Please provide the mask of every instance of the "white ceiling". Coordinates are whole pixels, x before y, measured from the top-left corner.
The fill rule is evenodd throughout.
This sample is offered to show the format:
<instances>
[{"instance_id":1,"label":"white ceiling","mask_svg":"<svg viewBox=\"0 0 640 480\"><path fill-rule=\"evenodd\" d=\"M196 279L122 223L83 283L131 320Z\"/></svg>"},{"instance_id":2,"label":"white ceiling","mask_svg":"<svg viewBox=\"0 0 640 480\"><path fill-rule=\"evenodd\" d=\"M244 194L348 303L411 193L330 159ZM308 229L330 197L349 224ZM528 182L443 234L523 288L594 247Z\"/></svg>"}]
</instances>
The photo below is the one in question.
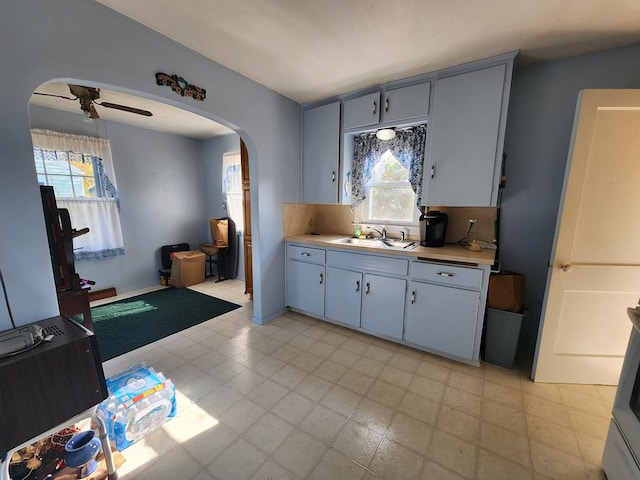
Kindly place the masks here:
<instances>
[{"instance_id":1,"label":"white ceiling","mask_svg":"<svg viewBox=\"0 0 640 480\"><path fill-rule=\"evenodd\" d=\"M520 61L549 60L634 43L640 41L640 0L271 0L97 0L103 4L242 74L298 102L303 103L362 88L514 50L521 50Z\"/></svg>"},{"instance_id":2,"label":"white ceiling","mask_svg":"<svg viewBox=\"0 0 640 480\"><path fill-rule=\"evenodd\" d=\"M640 0L398 0L394 2L387 0L96 0L101 3L222 64L300 103L305 103L370 86L514 50L520 50L519 64L548 60L640 42ZM154 116L149 118L96 106L102 118L200 138L206 138L231 132L221 125L172 107L118 93L102 90L101 100L133 106L153 111ZM32 102L79 112L77 102L34 96ZM42 86L38 91L58 90L68 94L67 86Z\"/></svg>"},{"instance_id":3,"label":"white ceiling","mask_svg":"<svg viewBox=\"0 0 640 480\"><path fill-rule=\"evenodd\" d=\"M175 107L148 99L108 90L100 89L100 97L97 102L107 102L134 107L152 112L153 116L148 117L94 105L101 119L122 123L158 131L182 135L199 139L204 139L234 133L231 129L203 117ZM83 114L78 100L71 101L66 99L48 96L32 95L31 103L80 114ZM70 92L67 84L61 83L49 83L39 87L35 92L65 96L71 98L75 97Z\"/></svg>"}]
</instances>

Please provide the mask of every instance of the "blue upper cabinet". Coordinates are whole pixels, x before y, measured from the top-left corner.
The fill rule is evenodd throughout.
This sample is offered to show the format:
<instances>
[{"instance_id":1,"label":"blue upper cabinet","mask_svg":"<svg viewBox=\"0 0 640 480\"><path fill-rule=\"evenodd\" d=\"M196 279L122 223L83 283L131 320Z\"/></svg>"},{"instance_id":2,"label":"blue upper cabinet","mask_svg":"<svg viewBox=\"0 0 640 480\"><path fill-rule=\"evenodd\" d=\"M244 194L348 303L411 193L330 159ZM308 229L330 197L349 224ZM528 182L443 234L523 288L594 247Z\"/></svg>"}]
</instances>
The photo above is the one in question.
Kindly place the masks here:
<instances>
[{"instance_id":1,"label":"blue upper cabinet","mask_svg":"<svg viewBox=\"0 0 640 480\"><path fill-rule=\"evenodd\" d=\"M380 114L381 108L380 104L381 96L380 91L348 100L344 101L343 120L343 127L345 130L355 128L377 125L380 120Z\"/></svg>"},{"instance_id":2,"label":"blue upper cabinet","mask_svg":"<svg viewBox=\"0 0 640 480\"><path fill-rule=\"evenodd\" d=\"M427 127L422 202L427 206L496 207L498 200L498 189L501 172L505 129L514 59L517 52L509 52L501 55L394 82L327 100L333 102L318 107L306 108L303 113L303 164L302 197L305 203L350 203L349 188L354 139L358 134L388 127L403 127L425 123Z\"/></svg>"},{"instance_id":3,"label":"blue upper cabinet","mask_svg":"<svg viewBox=\"0 0 640 480\"><path fill-rule=\"evenodd\" d=\"M344 117L343 126L344 130L365 129L381 125L392 126L409 123L418 119L427 117L429 108L430 82L424 82L412 85L386 88L383 92L379 91L344 101Z\"/></svg>"},{"instance_id":4,"label":"blue upper cabinet","mask_svg":"<svg viewBox=\"0 0 640 480\"><path fill-rule=\"evenodd\" d=\"M413 85L386 90L384 96L384 101L382 107L382 120L384 124L389 125L405 123L412 120L426 117L429 112L430 82L426 82Z\"/></svg>"},{"instance_id":5,"label":"blue upper cabinet","mask_svg":"<svg viewBox=\"0 0 640 480\"><path fill-rule=\"evenodd\" d=\"M339 149L340 127L340 102L336 101L328 104L305 110L303 114L303 151L302 180L302 194L303 202L321 204L338 202Z\"/></svg>"},{"instance_id":6,"label":"blue upper cabinet","mask_svg":"<svg viewBox=\"0 0 640 480\"><path fill-rule=\"evenodd\" d=\"M434 84L433 104L428 131L423 187L423 204L430 206L453 206L486 207L497 205L497 193L502 160L505 123L511 73L511 63L504 63L481 69L438 79Z\"/></svg>"}]
</instances>

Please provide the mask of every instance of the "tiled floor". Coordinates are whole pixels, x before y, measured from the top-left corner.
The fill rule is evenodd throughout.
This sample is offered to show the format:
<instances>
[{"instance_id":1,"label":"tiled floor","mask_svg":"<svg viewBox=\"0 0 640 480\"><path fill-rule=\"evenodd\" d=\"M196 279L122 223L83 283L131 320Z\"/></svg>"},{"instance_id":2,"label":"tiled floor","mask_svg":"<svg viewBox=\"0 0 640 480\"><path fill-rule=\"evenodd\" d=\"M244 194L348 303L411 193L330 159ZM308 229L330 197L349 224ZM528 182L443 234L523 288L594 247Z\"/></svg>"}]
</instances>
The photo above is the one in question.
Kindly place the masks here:
<instances>
[{"instance_id":1,"label":"tiled floor","mask_svg":"<svg viewBox=\"0 0 640 480\"><path fill-rule=\"evenodd\" d=\"M110 375L142 360L166 374L177 385L178 416L123 452L127 460L118 472L123 479L221 480L244 479L476 479L481 480L520 479L605 479L600 463L615 388L611 387L535 384L525 374L484 364L478 369L290 312L261 327L251 323L252 306L243 293L242 281L198 284L194 289L242 304L241 308L105 363L105 374Z\"/></svg>"}]
</instances>

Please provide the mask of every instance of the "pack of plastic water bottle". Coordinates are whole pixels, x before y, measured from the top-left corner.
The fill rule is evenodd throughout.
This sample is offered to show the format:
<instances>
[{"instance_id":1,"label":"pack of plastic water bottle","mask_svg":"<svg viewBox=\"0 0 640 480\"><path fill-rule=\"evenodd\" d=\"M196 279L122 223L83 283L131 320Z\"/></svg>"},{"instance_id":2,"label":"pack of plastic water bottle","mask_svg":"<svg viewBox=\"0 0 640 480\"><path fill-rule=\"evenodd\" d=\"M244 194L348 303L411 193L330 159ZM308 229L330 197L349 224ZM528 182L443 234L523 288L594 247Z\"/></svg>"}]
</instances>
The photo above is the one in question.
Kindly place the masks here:
<instances>
[{"instance_id":1,"label":"pack of plastic water bottle","mask_svg":"<svg viewBox=\"0 0 640 480\"><path fill-rule=\"evenodd\" d=\"M166 421L176 415L175 387L171 381L144 363L140 363L131 367L126 370L106 379L109 397L98 406L97 411L104 419L110 440L115 445L116 449L121 451L160 426Z\"/></svg>"}]
</instances>

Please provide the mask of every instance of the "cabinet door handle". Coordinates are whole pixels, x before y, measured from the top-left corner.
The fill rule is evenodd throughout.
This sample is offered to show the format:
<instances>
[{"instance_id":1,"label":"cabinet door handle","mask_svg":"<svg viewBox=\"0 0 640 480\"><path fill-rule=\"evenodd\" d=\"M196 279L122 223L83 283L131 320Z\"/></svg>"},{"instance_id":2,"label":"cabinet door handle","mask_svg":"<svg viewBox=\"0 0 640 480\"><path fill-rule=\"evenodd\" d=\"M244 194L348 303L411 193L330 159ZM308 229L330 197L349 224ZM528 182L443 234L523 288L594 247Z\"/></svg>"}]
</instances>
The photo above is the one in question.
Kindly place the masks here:
<instances>
[{"instance_id":1,"label":"cabinet door handle","mask_svg":"<svg viewBox=\"0 0 640 480\"><path fill-rule=\"evenodd\" d=\"M360 280L357 280L356 283L356 290L354 291L359 292L360 290Z\"/></svg>"},{"instance_id":2,"label":"cabinet door handle","mask_svg":"<svg viewBox=\"0 0 640 480\"><path fill-rule=\"evenodd\" d=\"M370 282L368 282L367 281L366 286L365 294L369 294L370 292Z\"/></svg>"},{"instance_id":3,"label":"cabinet door handle","mask_svg":"<svg viewBox=\"0 0 640 480\"><path fill-rule=\"evenodd\" d=\"M300 255L306 257L310 257L311 255L310 253L306 252L301 252Z\"/></svg>"},{"instance_id":4,"label":"cabinet door handle","mask_svg":"<svg viewBox=\"0 0 640 480\"><path fill-rule=\"evenodd\" d=\"M334 171L332 171L331 181L334 182L335 182L336 178L336 172Z\"/></svg>"},{"instance_id":5,"label":"cabinet door handle","mask_svg":"<svg viewBox=\"0 0 640 480\"><path fill-rule=\"evenodd\" d=\"M323 282L323 275L324 274L320 273L319 278L319 284L322 284Z\"/></svg>"},{"instance_id":6,"label":"cabinet door handle","mask_svg":"<svg viewBox=\"0 0 640 480\"><path fill-rule=\"evenodd\" d=\"M373 108L372 113L373 114L375 115L377 112L377 101L374 100L373 104Z\"/></svg>"},{"instance_id":7,"label":"cabinet door handle","mask_svg":"<svg viewBox=\"0 0 640 480\"><path fill-rule=\"evenodd\" d=\"M435 165L432 165L431 168L431 173L430 177L433 179L435 176Z\"/></svg>"},{"instance_id":8,"label":"cabinet door handle","mask_svg":"<svg viewBox=\"0 0 640 480\"><path fill-rule=\"evenodd\" d=\"M411 304L415 304L416 298L416 291L412 291L411 298Z\"/></svg>"},{"instance_id":9,"label":"cabinet door handle","mask_svg":"<svg viewBox=\"0 0 640 480\"><path fill-rule=\"evenodd\" d=\"M437 275L445 277L453 277L454 275L453 273L445 272L437 272Z\"/></svg>"},{"instance_id":10,"label":"cabinet door handle","mask_svg":"<svg viewBox=\"0 0 640 480\"><path fill-rule=\"evenodd\" d=\"M386 98L385 101L385 112L388 112L390 103L388 98Z\"/></svg>"}]
</instances>

